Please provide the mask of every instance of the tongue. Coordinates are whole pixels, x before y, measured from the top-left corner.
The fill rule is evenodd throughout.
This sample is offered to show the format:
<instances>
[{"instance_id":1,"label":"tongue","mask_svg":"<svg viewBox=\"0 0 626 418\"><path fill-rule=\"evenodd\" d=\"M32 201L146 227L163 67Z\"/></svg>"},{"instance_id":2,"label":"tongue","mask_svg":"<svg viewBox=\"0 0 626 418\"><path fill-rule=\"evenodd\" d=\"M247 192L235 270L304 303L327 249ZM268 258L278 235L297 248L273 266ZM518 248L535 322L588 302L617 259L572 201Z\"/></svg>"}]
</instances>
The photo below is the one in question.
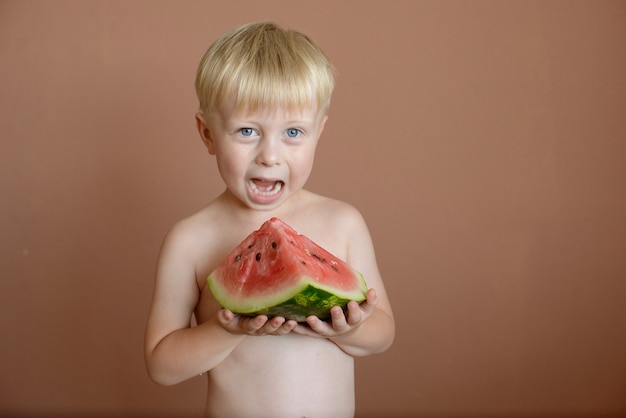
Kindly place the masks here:
<instances>
[{"instance_id":1,"label":"tongue","mask_svg":"<svg viewBox=\"0 0 626 418\"><path fill-rule=\"evenodd\" d=\"M272 190L275 186L277 182L275 181L266 180L260 179L254 179L253 181L257 188L263 191L268 191Z\"/></svg>"}]
</instances>

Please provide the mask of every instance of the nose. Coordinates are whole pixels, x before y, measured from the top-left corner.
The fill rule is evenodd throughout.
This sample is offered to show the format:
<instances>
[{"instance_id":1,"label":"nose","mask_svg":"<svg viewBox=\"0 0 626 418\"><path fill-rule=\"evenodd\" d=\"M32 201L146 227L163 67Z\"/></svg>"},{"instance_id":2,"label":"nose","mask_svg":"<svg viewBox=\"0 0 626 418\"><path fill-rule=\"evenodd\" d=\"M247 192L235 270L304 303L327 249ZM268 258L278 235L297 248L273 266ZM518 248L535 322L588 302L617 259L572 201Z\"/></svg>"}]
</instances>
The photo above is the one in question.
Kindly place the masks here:
<instances>
[{"instance_id":1,"label":"nose","mask_svg":"<svg viewBox=\"0 0 626 418\"><path fill-rule=\"evenodd\" d=\"M256 159L256 163L260 165L267 166L272 166L279 165L280 161L280 157L279 146L278 141L271 138L263 138L259 143L258 147L258 151Z\"/></svg>"}]
</instances>

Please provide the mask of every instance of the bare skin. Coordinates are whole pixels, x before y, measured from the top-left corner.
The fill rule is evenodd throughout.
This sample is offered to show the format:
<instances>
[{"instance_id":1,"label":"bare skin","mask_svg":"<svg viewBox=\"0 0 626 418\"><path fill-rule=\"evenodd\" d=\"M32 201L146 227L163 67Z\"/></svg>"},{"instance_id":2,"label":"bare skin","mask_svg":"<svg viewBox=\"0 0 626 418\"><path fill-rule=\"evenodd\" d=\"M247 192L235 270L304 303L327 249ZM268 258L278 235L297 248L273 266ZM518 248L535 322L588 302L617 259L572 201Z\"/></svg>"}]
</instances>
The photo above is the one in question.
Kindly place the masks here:
<instances>
[{"instance_id":1,"label":"bare skin","mask_svg":"<svg viewBox=\"0 0 626 418\"><path fill-rule=\"evenodd\" d=\"M296 151L293 142L283 145L282 140L262 142L288 126L305 126L316 142L326 120L315 113L308 120L312 124L294 124L294 118L276 117L268 123L259 122L258 130L263 132L256 144L237 145L240 157L253 147L250 158L244 157L236 161L220 156L220 152L233 152L229 125L233 115L222 115L219 120L208 121L198 115L198 129L210 153L217 155L222 176L228 175L226 191L202 210L175 225L165 238L158 264L155 291L146 331L145 352L148 371L153 380L164 385L175 384L203 373L208 375L206 417L349 417L354 415L354 357L378 353L388 348L394 337L393 315L377 266L371 238L361 215L350 205L306 191L300 187L309 175L307 160L316 147ZM276 216L363 273L370 289L364 303L350 302L346 316L340 308L333 308L330 322L310 316L305 324L279 318L243 317L221 308L213 298L206 284L206 278L239 242L268 219ZM252 186L252 192L242 185L252 183L249 179L237 183L238 171L242 166L241 172L254 172L253 179L261 177L260 172L273 172L262 178L280 179L283 189L269 197ZM257 115L255 120L266 121L266 116ZM191 326L192 315L196 318L197 326ZM283 170L291 162L291 170Z\"/></svg>"}]
</instances>

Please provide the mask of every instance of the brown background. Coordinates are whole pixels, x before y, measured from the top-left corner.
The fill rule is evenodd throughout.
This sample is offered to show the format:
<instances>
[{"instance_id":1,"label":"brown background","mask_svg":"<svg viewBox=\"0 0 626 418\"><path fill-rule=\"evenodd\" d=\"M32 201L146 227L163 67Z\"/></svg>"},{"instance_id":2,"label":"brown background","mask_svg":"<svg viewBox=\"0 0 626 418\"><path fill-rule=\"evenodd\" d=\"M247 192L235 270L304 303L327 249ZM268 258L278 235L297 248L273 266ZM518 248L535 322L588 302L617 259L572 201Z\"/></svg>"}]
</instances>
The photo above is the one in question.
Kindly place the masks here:
<instances>
[{"instance_id":1,"label":"brown background","mask_svg":"<svg viewBox=\"0 0 626 418\"><path fill-rule=\"evenodd\" d=\"M231 26L254 20L273 20L309 33L328 52L339 70L338 86L309 189L352 202L366 215L376 244L379 263L395 308L398 331L394 347L385 354L358 360L358 417L497 417L616 416L626 414L626 54L626 1L312 1L308 2L0 1L0 233L0 415L198 416L203 408L205 381L200 377L174 387L162 388L149 381L143 366L142 333L150 300L155 261L162 236L171 224L205 204L224 187L195 130L193 78L198 60L210 42Z\"/></svg>"}]
</instances>

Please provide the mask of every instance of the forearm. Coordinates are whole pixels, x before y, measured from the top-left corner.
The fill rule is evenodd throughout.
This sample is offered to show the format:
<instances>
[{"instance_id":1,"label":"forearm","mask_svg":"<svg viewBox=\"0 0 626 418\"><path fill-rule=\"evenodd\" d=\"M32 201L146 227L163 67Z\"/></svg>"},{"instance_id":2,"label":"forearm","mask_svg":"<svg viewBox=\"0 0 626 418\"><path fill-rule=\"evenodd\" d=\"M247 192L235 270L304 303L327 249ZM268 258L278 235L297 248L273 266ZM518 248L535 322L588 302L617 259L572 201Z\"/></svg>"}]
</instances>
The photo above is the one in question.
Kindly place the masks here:
<instances>
[{"instance_id":1,"label":"forearm","mask_svg":"<svg viewBox=\"0 0 626 418\"><path fill-rule=\"evenodd\" d=\"M149 376L156 382L163 385L171 385L176 384L210 370L223 361L241 341L245 336L232 334L223 329L215 318L198 326L175 331L163 338L153 347L146 347L146 363Z\"/></svg>"},{"instance_id":2,"label":"forearm","mask_svg":"<svg viewBox=\"0 0 626 418\"><path fill-rule=\"evenodd\" d=\"M385 312L377 308L373 315L353 332L345 335L329 338L345 352L353 356L365 356L383 352L391 346L395 335L395 327L393 318Z\"/></svg>"}]
</instances>

